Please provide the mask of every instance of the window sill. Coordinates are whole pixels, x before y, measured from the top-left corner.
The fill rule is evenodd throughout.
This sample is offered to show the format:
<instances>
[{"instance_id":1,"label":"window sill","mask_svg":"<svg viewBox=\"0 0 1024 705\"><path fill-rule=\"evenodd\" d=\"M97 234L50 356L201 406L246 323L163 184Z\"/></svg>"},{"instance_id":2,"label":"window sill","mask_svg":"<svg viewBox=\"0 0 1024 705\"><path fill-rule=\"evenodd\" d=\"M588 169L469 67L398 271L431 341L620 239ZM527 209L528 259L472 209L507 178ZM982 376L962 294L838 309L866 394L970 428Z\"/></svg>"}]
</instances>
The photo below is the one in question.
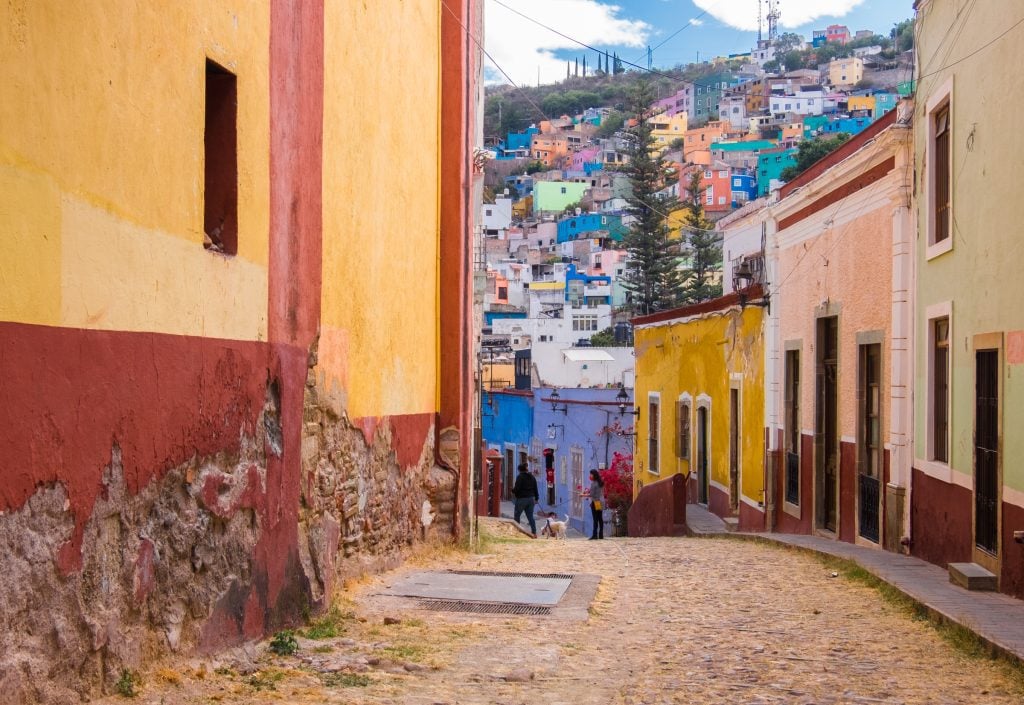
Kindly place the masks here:
<instances>
[{"instance_id":1,"label":"window sill","mask_svg":"<svg viewBox=\"0 0 1024 705\"><path fill-rule=\"evenodd\" d=\"M953 248L953 239L951 235L940 242L928 246L926 250L926 260L930 261L952 250Z\"/></svg>"}]
</instances>

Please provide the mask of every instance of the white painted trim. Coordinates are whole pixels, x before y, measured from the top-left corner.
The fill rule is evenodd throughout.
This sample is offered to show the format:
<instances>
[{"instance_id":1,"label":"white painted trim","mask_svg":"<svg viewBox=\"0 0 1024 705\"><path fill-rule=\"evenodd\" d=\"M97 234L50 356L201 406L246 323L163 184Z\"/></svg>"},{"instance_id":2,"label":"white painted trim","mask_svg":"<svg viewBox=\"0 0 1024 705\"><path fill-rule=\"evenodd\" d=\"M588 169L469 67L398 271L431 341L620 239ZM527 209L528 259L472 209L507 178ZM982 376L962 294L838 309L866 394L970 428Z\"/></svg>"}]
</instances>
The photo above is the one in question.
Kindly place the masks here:
<instances>
[{"instance_id":1,"label":"white painted trim","mask_svg":"<svg viewBox=\"0 0 1024 705\"><path fill-rule=\"evenodd\" d=\"M693 399L689 392L682 392L677 399L677 408L679 403L684 403L688 405L689 425L688 451L685 457L680 458L677 453L676 458L678 468L680 462L685 461L688 465L689 471L687 477L693 471L694 427L694 407ZM673 436L679 431L679 419L677 416Z\"/></svg>"},{"instance_id":2,"label":"white painted trim","mask_svg":"<svg viewBox=\"0 0 1024 705\"><path fill-rule=\"evenodd\" d=\"M788 515L798 520L802 518L800 505L793 504L784 500L782 504L783 512Z\"/></svg>"},{"instance_id":3,"label":"white painted trim","mask_svg":"<svg viewBox=\"0 0 1024 705\"><path fill-rule=\"evenodd\" d=\"M756 510L763 513L765 511L765 507L758 502L748 497L741 492L739 495L739 498L741 502L746 504Z\"/></svg>"},{"instance_id":4,"label":"white painted trim","mask_svg":"<svg viewBox=\"0 0 1024 705\"><path fill-rule=\"evenodd\" d=\"M947 430L946 437L947 456L951 456L953 431L952 404L953 377L955 352L954 339L954 319L952 313L953 301L944 301L929 305L925 309L925 328L923 338L925 345L925 387L923 391L925 404L925 451L929 463L939 467L947 464L933 461L935 442L932 432L934 421L934 406L932 396L935 374L933 363L934 336L933 331L933 320L948 318L948 327L947 336L948 340L947 405Z\"/></svg>"},{"instance_id":5,"label":"white painted trim","mask_svg":"<svg viewBox=\"0 0 1024 705\"><path fill-rule=\"evenodd\" d=\"M841 443L842 442L851 444L856 445L857 441L856 437L846 436L840 436Z\"/></svg>"},{"instance_id":6,"label":"white painted trim","mask_svg":"<svg viewBox=\"0 0 1024 705\"><path fill-rule=\"evenodd\" d=\"M696 397L697 407L704 406L710 409L712 401L711 397L706 394L701 393Z\"/></svg>"},{"instance_id":7,"label":"white painted trim","mask_svg":"<svg viewBox=\"0 0 1024 705\"><path fill-rule=\"evenodd\" d=\"M926 252L926 259L930 260L953 249L953 222L952 213L955 206L955 194L953 193L954 149L956 143L954 131L955 125L953 105L953 75L951 75L934 90L925 103L925 126L924 162L923 167L925 171L924 188L921 200L923 204L924 228ZM950 105L949 118L950 150L950 229L948 237L936 244L934 237L935 221L933 214L933 206L936 192L933 145L935 137L933 115L946 104Z\"/></svg>"},{"instance_id":8,"label":"white painted trim","mask_svg":"<svg viewBox=\"0 0 1024 705\"><path fill-rule=\"evenodd\" d=\"M729 494L729 488L714 480L709 477L709 486L714 487L727 495Z\"/></svg>"},{"instance_id":9,"label":"white painted trim","mask_svg":"<svg viewBox=\"0 0 1024 705\"><path fill-rule=\"evenodd\" d=\"M974 483L973 476L969 473L962 472L949 465L939 462L915 458L914 463L914 468L920 471L933 479L965 488L973 492Z\"/></svg>"},{"instance_id":10,"label":"white painted trim","mask_svg":"<svg viewBox=\"0 0 1024 705\"><path fill-rule=\"evenodd\" d=\"M647 416L647 430L648 456L649 452L652 428L651 421L650 407L652 402L656 402L658 409L657 438L658 442L658 461L656 469L651 467L650 457L647 457L648 465L646 472L651 475L661 476L660 469L664 455L662 427L663 429L663 406L661 402L661 392L650 391L647 395L647 409L644 410Z\"/></svg>"},{"instance_id":11,"label":"white painted trim","mask_svg":"<svg viewBox=\"0 0 1024 705\"><path fill-rule=\"evenodd\" d=\"M1002 498L1004 502L1020 507L1024 508L1024 492L1008 486L1004 484L1002 490Z\"/></svg>"}]
</instances>

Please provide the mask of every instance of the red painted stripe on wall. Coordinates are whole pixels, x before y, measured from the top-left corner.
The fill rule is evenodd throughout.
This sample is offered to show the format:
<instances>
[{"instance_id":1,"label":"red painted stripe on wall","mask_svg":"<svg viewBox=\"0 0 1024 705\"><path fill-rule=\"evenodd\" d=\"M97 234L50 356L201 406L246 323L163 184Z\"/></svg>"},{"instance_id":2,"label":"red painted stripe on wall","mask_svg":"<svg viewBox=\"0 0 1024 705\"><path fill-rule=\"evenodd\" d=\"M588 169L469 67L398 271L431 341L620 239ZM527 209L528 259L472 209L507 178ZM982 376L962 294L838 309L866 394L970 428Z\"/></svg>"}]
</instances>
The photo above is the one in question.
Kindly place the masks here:
<instances>
[{"instance_id":1,"label":"red painted stripe on wall","mask_svg":"<svg viewBox=\"0 0 1024 705\"><path fill-rule=\"evenodd\" d=\"M120 446L127 488L133 494L165 472L194 456L238 451L241 433L251 434L264 403L269 363L268 344L160 334L70 329L0 322L0 456L0 510L18 510L41 485L60 483L66 488L77 531L61 553L61 568L70 573L79 568L82 529L101 490L102 469L110 463L113 444Z\"/></svg>"}]
</instances>

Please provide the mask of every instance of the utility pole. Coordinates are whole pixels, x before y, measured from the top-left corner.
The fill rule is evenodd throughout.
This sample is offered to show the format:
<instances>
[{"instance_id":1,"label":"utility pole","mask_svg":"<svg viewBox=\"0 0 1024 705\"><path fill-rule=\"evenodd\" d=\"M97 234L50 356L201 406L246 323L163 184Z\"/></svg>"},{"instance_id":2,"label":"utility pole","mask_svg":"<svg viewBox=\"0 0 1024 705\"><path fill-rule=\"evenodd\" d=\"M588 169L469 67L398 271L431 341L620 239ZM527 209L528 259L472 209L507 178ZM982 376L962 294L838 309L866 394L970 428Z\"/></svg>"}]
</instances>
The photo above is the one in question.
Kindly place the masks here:
<instances>
[{"instance_id":1,"label":"utility pole","mask_svg":"<svg viewBox=\"0 0 1024 705\"><path fill-rule=\"evenodd\" d=\"M647 65L648 71L651 71L653 67L653 52L652 48L648 45L647 52L648 56L647 57Z\"/></svg>"}]
</instances>

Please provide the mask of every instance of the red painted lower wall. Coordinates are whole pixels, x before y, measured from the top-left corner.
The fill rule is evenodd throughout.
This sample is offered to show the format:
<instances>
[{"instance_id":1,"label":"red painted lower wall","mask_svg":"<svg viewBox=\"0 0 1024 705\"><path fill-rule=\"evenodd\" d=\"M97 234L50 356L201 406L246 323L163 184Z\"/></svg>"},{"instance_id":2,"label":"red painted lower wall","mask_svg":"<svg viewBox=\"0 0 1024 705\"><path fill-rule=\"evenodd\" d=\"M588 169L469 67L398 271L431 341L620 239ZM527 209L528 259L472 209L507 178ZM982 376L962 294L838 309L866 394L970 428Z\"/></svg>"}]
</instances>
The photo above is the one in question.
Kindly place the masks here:
<instances>
[{"instance_id":1,"label":"red painted lower wall","mask_svg":"<svg viewBox=\"0 0 1024 705\"><path fill-rule=\"evenodd\" d=\"M1002 508L1002 571L1000 587L1001 591L1012 595L1017 598L1024 599L1024 544L1015 543L1012 532L1024 530L1024 508L1003 501Z\"/></svg>"},{"instance_id":2,"label":"red painted lower wall","mask_svg":"<svg viewBox=\"0 0 1024 705\"><path fill-rule=\"evenodd\" d=\"M636 497L628 512L628 536L633 537L666 536L681 536L686 534L687 481L682 475L678 474L644 486Z\"/></svg>"},{"instance_id":3,"label":"red painted lower wall","mask_svg":"<svg viewBox=\"0 0 1024 705\"><path fill-rule=\"evenodd\" d=\"M839 496L838 538L843 541L851 543L855 541L858 498L857 451L855 443L840 442L840 471L838 492Z\"/></svg>"},{"instance_id":4,"label":"red painted lower wall","mask_svg":"<svg viewBox=\"0 0 1024 705\"><path fill-rule=\"evenodd\" d=\"M911 533L912 539L911 554L924 560L944 566L951 562L972 561L972 493L965 488L933 478L915 468L912 475L911 496Z\"/></svg>"},{"instance_id":5,"label":"red painted lower wall","mask_svg":"<svg viewBox=\"0 0 1024 705\"><path fill-rule=\"evenodd\" d=\"M265 401L271 354L267 344L156 334L65 329L3 322L0 326L0 377L3 381L4 404L0 405L0 460L3 480L0 484L0 511L18 510L41 485L60 483L66 487L77 530L61 552L61 567L65 572L76 571L81 564L80 547L83 527L102 488L101 472L110 462L113 445L120 446L127 486L131 494L193 456L237 451L242 434L251 434Z\"/></svg>"},{"instance_id":6,"label":"red painted lower wall","mask_svg":"<svg viewBox=\"0 0 1024 705\"><path fill-rule=\"evenodd\" d=\"M722 490L715 486L709 484L708 493L708 510L722 518L734 516L730 506L730 498L728 492Z\"/></svg>"},{"instance_id":7,"label":"red painted lower wall","mask_svg":"<svg viewBox=\"0 0 1024 705\"><path fill-rule=\"evenodd\" d=\"M760 532L765 531L765 515L764 511L755 508L741 501L739 507L739 531Z\"/></svg>"}]
</instances>

